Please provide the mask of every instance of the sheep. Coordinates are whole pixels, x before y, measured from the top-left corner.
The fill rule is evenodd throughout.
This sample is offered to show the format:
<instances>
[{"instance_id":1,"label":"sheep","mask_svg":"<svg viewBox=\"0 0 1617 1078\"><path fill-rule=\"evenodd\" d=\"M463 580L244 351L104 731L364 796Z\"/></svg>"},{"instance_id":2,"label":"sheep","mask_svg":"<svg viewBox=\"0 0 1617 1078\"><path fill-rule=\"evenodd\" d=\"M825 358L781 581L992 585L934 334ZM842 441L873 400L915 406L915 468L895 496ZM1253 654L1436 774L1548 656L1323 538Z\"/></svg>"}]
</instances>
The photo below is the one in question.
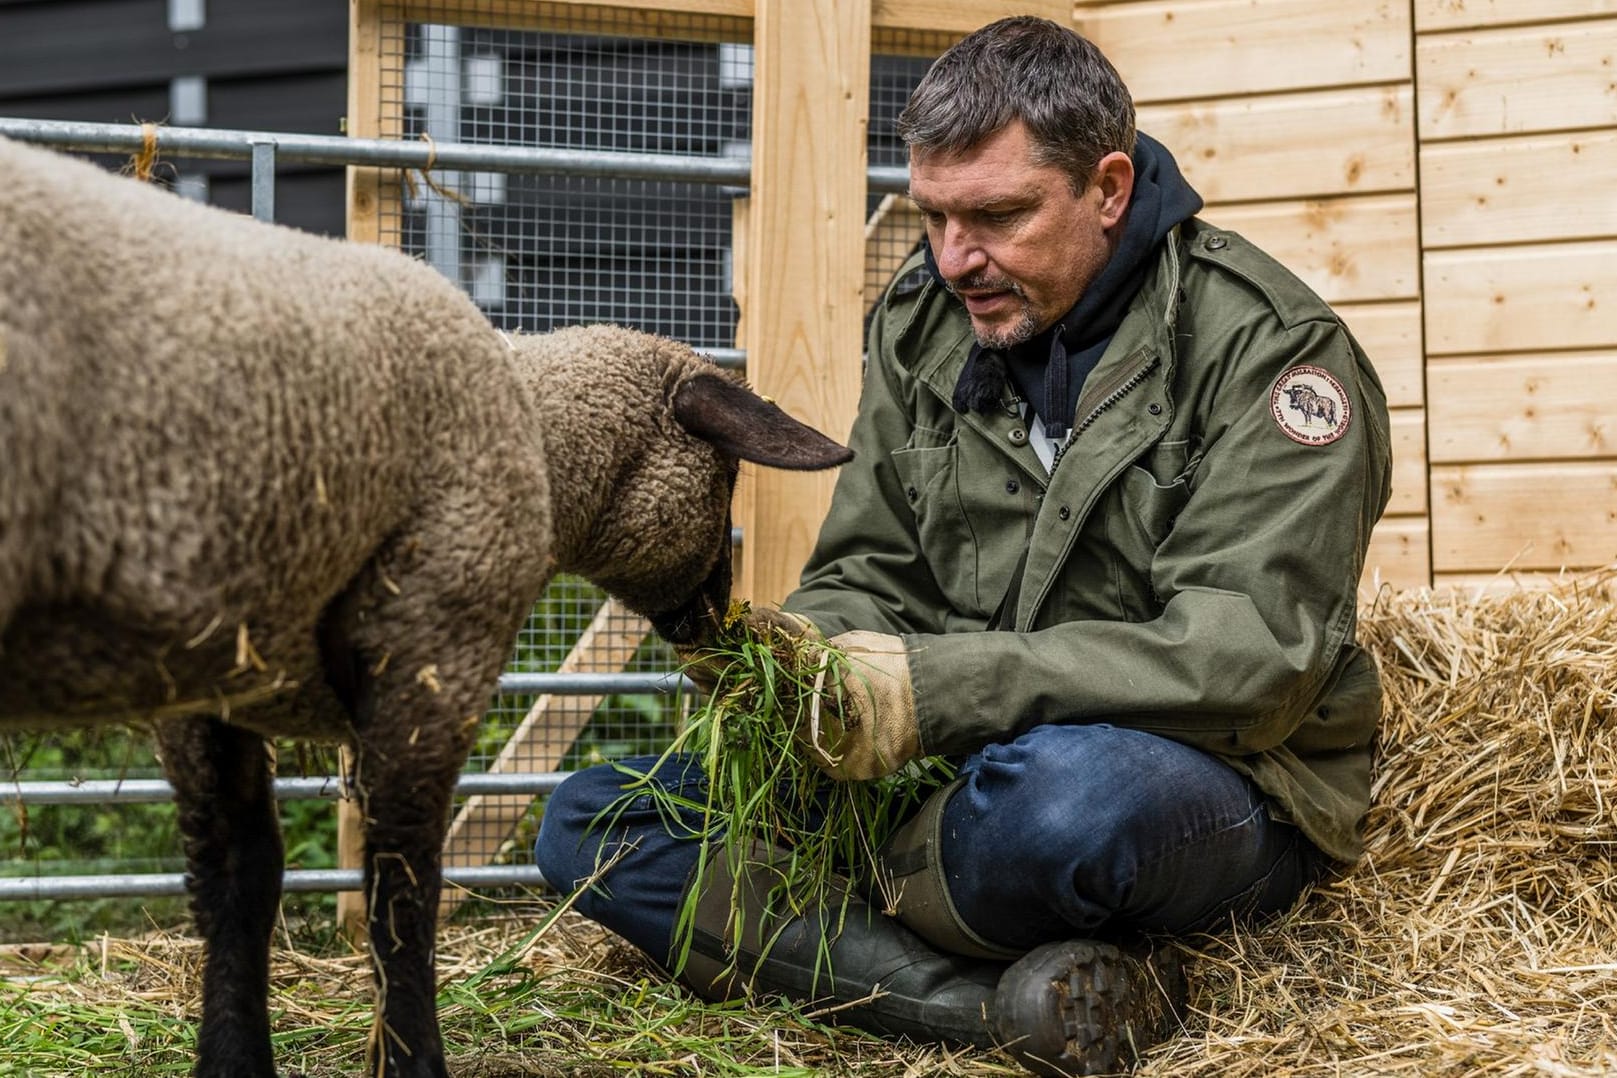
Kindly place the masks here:
<instances>
[{"instance_id":1,"label":"sheep","mask_svg":"<svg viewBox=\"0 0 1617 1078\"><path fill-rule=\"evenodd\" d=\"M365 817L364 881L376 1001L367 1073L395 1078L445 1078L432 963L444 836L453 787L518 630L554 573L579 572L619 597L676 644L702 640L729 602L729 501L740 459L793 470L836 467L852 453L754 393L683 344L617 327L578 327L507 340L460 291L429 267L394 251L298 233L197 204L53 152L0 141L0 726L0 730L121 722L151 726L178 804L193 914L206 950L195 1072L201 1078L271 1078L267 951L284 869L266 738L286 736L349 743L356 756L353 782Z\"/></svg>"}]
</instances>

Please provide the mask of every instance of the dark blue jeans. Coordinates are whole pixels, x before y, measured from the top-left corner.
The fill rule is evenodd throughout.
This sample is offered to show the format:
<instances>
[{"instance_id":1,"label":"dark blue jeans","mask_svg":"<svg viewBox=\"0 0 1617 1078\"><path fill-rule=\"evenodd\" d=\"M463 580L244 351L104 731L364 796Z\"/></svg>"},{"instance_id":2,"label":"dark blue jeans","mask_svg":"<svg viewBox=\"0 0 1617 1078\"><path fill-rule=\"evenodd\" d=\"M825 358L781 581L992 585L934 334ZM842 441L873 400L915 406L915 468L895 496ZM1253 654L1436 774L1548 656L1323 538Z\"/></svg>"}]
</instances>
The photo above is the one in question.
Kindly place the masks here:
<instances>
[{"instance_id":1,"label":"dark blue jeans","mask_svg":"<svg viewBox=\"0 0 1617 1078\"><path fill-rule=\"evenodd\" d=\"M1252 919L1288 908L1329 863L1295 827L1272 819L1262 792L1217 758L1161 737L1106 725L1038 726L1010 743L990 745L961 765L966 781L948 802L942 823L942 862L959 915L982 937L1006 947L1027 950L1046 942L1145 931L1179 933L1212 929L1229 918ZM678 906L697 856L696 842L648 795L638 795L607 830L597 818L620 797L628 778L608 764L571 775L550 797L535 846L535 860L550 884L565 892L628 844L635 846L590 890L579 896L575 907L661 961L667 958ZM687 757L664 762L654 781L700 804L704 797L701 768ZM657 761L642 757L623 765L644 773Z\"/></svg>"}]
</instances>

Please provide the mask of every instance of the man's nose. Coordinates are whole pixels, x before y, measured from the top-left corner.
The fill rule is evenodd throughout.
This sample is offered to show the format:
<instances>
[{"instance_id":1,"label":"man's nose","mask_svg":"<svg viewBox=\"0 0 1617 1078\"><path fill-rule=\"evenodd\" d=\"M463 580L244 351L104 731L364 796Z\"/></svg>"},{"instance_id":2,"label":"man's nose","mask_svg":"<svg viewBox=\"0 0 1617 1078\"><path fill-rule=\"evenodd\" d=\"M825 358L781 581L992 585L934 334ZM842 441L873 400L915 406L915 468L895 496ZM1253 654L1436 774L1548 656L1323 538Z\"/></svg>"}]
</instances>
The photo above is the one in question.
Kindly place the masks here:
<instances>
[{"instance_id":1,"label":"man's nose","mask_svg":"<svg viewBox=\"0 0 1617 1078\"><path fill-rule=\"evenodd\" d=\"M950 221L943 226L934 246L934 255L940 274L947 280L952 282L984 268L987 264L987 255L968 229Z\"/></svg>"}]
</instances>

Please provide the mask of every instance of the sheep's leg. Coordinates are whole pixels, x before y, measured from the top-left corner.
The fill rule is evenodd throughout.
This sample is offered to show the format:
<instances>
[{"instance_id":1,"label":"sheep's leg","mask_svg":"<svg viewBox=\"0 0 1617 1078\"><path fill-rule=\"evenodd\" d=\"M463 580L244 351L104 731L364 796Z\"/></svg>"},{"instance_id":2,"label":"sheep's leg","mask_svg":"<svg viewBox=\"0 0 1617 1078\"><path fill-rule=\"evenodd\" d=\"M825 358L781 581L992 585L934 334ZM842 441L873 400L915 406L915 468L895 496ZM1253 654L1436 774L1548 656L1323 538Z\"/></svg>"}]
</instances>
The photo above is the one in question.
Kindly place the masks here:
<instances>
[{"instance_id":1,"label":"sheep's leg","mask_svg":"<svg viewBox=\"0 0 1617 1078\"><path fill-rule=\"evenodd\" d=\"M196 925L205 942L202 1019L198 1042L195 1078L274 1078L267 1004L270 937L280 901L284 858L266 745L262 737L211 718L165 722L157 728L166 774L176 791L180 827L185 839L191 905Z\"/></svg>"},{"instance_id":2,"label":"sheep's leg","mask_svg":"<svg viewBox=\"0 0 1617 1078\"><path fill-rule=\"evenodd\" d=\"M353 713L354 783L365 824L365 896L377 1002L370 1044L368 1078L447 1078L436 1015L435 940L443 851L455 785L516 634L547 579L542 508L529 488L515 486L467 493L435 514L423 511L413 530L394 539L322 618L321 649L328 682ZM539 554L524 551L538 529Z\"/></svg>"},{"instance_id":3,"label":"sheep's leg","mask_svg":"<svg viewBox=\"0 0 1617 1078\"><path fill-rule=\"evenodd\" d=\"M382 692L380 698L399 702L382 708L360 732L354 779L365 820L365 919L377 987L377 1014L370 1038L370 1064L366 1074L397 1078L448 1078L437 1019L437 975L433 966L445 838L456 779L466 758L472 724L479 718L471 701L455 714L406 705L396 694ZM434 692L430 685L412 685L408 696Z\"/></svg>"},{"instance_id":4,"label":"sheep's leg","mask_svg":"<svg viewBox=\"0 0 1617 1078\"><path fill-rule=\"evenodd\" d=\"M367 1074L384 1078L447 1078L436 1015L435 938L441 883L442 854L455 783L508 646L468 634L478 644L454 639L454 623L411 631L388 612L376 621L396 628L397 648L385 652L387 662L363 662L358 679L355 737L357 753L354 781L365 823L364 871L367 930L371 947L377 999ZM374 649L362 645L358 654L369 655Z\"/></svg>"},{"instance_id":5,"label":"sheep's leg","mask_svg":"<svg viewBox=\"0 0 1617 1078\"><path fill-rule=\"evenodd\" d=\"M362 736L355 775L366 824L364 864L367 923L376 980L377 1012L372 1031L368 1074L394 1078L447 1078L436 1014L435 935L441 884L441 859L453 788L465 755L464 751L442 752L425 728L411 727L420 731L414 745L381 743L392 738Z\"/></svg>"}]
</instances>

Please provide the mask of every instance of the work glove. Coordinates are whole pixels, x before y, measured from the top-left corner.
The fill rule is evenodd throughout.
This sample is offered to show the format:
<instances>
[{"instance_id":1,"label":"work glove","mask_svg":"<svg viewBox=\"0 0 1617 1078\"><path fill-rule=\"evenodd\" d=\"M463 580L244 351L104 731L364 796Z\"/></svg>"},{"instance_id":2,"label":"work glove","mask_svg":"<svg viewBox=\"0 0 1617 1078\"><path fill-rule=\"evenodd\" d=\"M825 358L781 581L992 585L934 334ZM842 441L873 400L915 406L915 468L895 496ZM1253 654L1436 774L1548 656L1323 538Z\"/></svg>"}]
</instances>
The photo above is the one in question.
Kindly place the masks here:
<instances>
[{"instance_id":1,"label":"work glove","mask_svg":"<svg viewBox=\"0 0 1617 1078\"><path fill-rule=\"evenodd\" d=\"M824 637L809 619L774 606L745 604L737 621L727 621L722 634L731 639L751 639L768 640L777 636L793 643L816 644L823 642ZM684 665L682 670L705 692L711 692L733 658L711 642L703 645L676 647L676 653Z\"/></svg>"},{"instance_id":2,"label":"work glove","mask_svg":"<svg viewBox=\"0 0 1617 1078\"><path fill-rule=\"evenodd\" d=\"M841 665L822 662L816 673L814 698L797 734L806 743L812 761L831 777L846 781L873 780L892 773L922 753L907 654L900 636L866 631L849 631L831 638L827 644L847 657Z\"/></svg>"}]
</instances>

